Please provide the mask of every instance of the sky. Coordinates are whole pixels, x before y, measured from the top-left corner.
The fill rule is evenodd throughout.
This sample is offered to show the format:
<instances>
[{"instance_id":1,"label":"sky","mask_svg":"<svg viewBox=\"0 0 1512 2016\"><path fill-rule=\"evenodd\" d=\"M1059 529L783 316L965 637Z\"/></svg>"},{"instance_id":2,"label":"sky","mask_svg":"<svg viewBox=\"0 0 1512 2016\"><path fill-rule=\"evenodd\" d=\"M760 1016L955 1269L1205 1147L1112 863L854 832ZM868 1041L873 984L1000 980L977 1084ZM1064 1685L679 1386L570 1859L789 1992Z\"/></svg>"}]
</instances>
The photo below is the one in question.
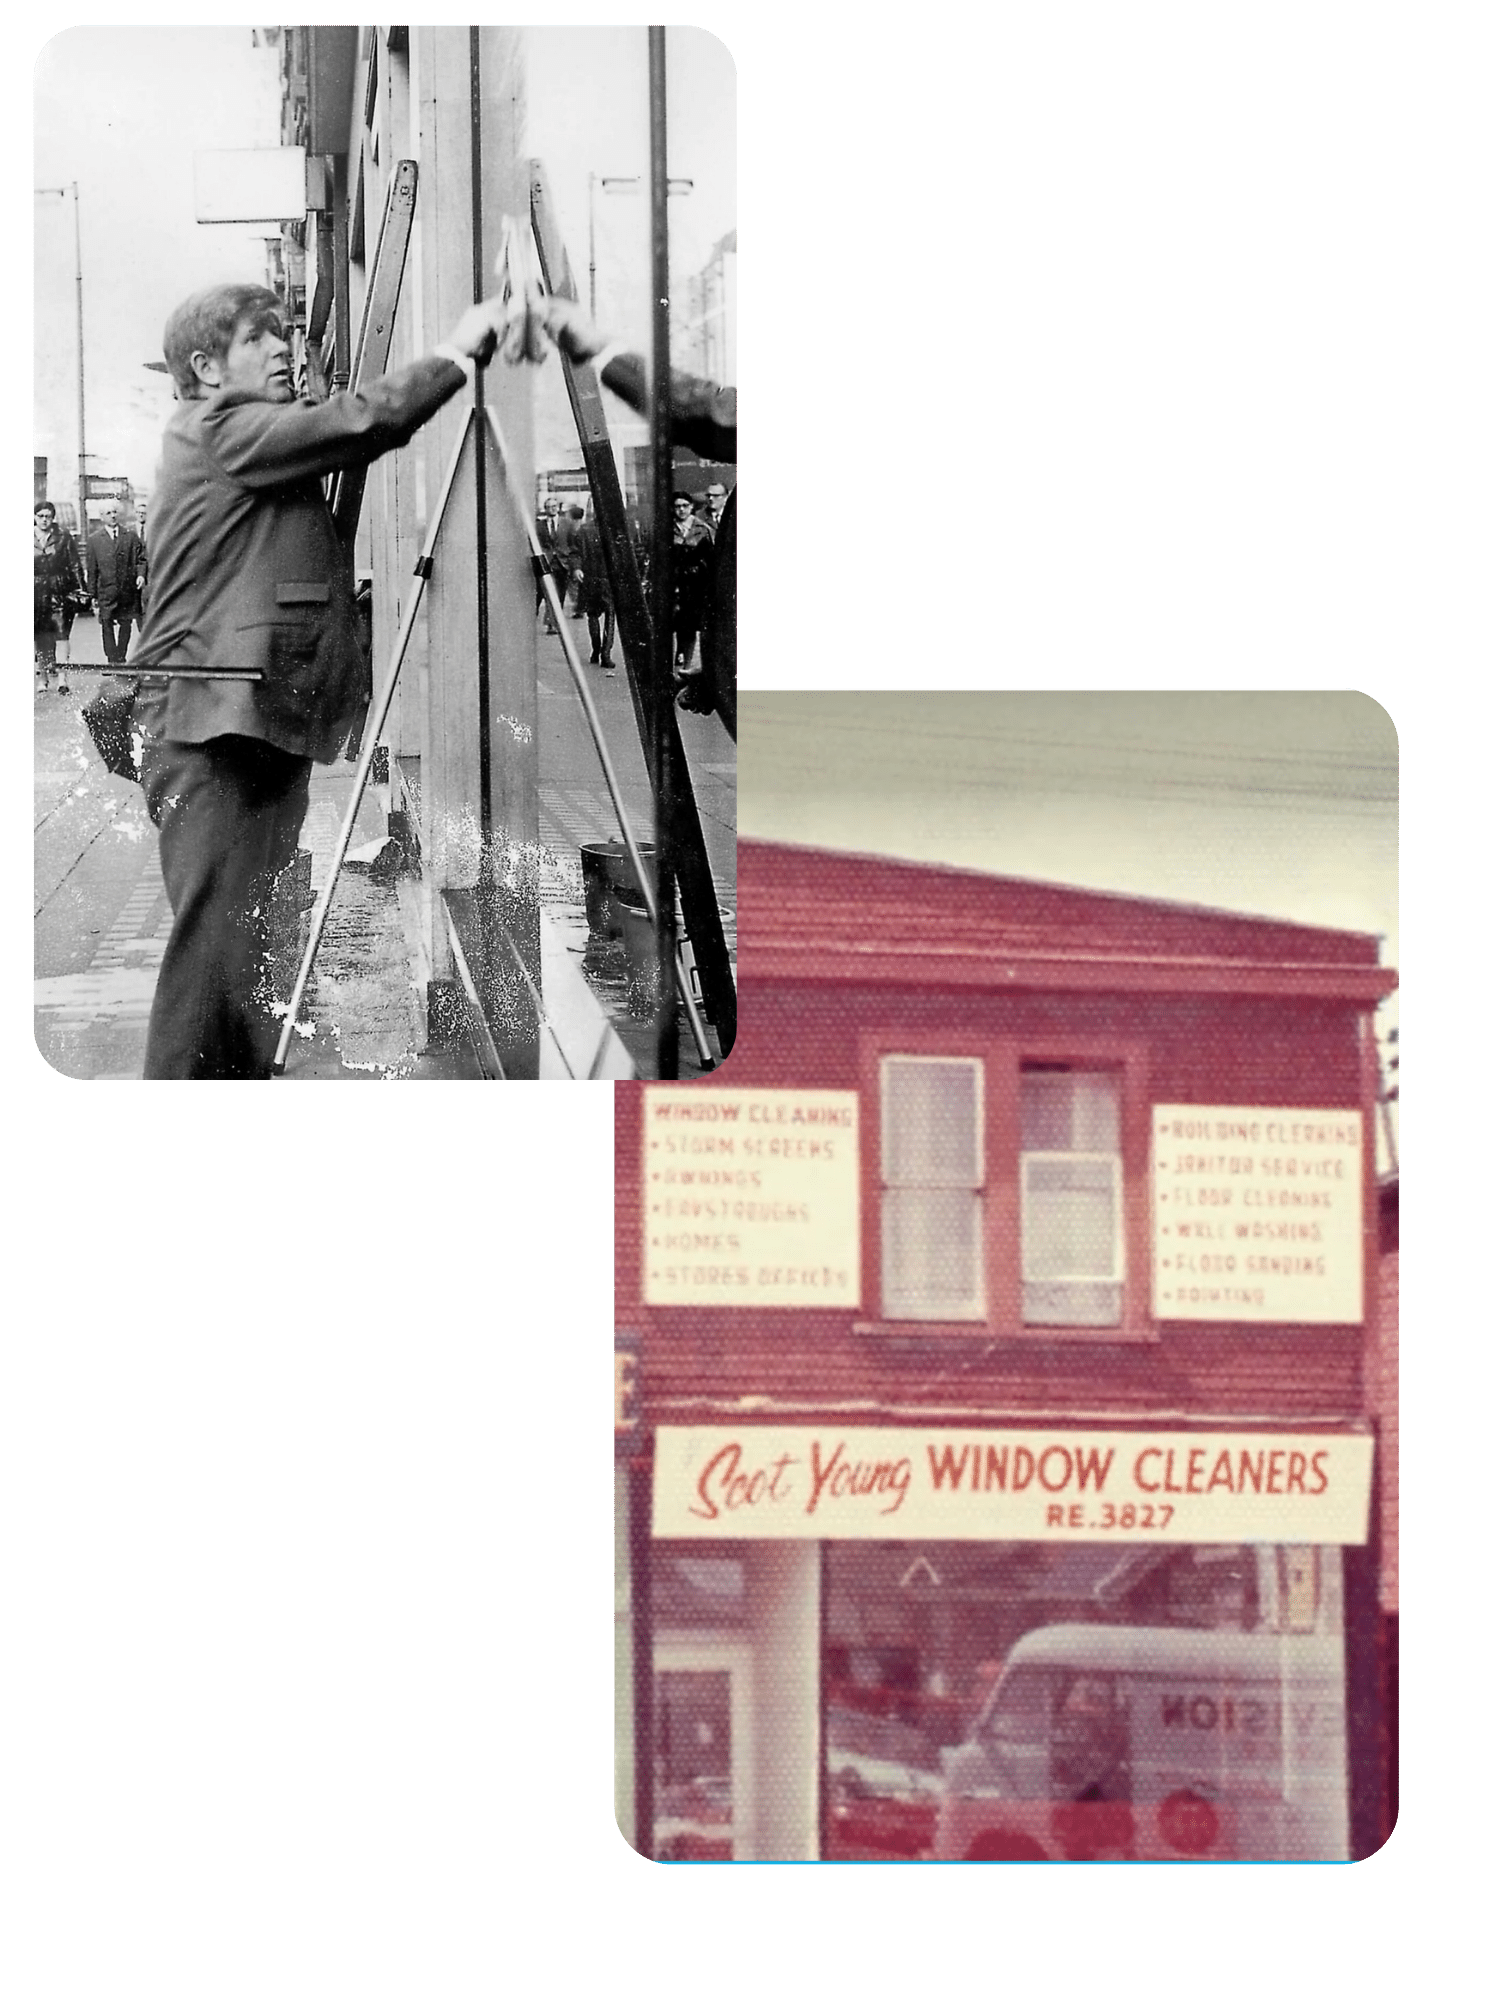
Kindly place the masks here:
<instances>
[{"instance_id":1,"label":"sky","mask_svg":"<svg viewBox=\"0 0 1512 2016\"><path fill-rule=\"evenodd\" d=\"M251 28L67 28L42 47L35 69L33 186L79 184L86 357L86 437L92 472L150 485L171 397L167 378L145 367L161 356L161 332L169 309L194 288L232 277L260 278L265 268L261 226L201 226L194 219L193 164L196 150L279 145L278 52L254 46ZM596 225L601 318L641 344L649 332L647 59L644 27L526 30L526 146L546 162L582 294L587 295L588 176L643 176L640 190L598 198ZM723 44L700 29L668 31L669 176L694 183L668 205L673 279L700 269L718 239L735 226L733 69ZM50 487L61 498L77 491L77 326L73 198L35 196L34 452L48 455ZM571 425L557 374L541 373L542 451L550 457Z\"/></svg>"},{"instance_id":2,"label":"sky","mask_svg":"<svg viewBox=\"0 0 1512 2016\"><path fill-rule=\"evenodd\" d=\"M1397 970L1397 735L1388 713L1365 694L1318 692L764 692L741 694L740 827L743 836L884 855L1373 934L1384 966ZM1378 1011L1381 1037L1397 1023L1396 993ZM1395 1162L1397 1145L1383 1128L1377 1144L1382 1167Z\"/></svg>"}]
</instances>

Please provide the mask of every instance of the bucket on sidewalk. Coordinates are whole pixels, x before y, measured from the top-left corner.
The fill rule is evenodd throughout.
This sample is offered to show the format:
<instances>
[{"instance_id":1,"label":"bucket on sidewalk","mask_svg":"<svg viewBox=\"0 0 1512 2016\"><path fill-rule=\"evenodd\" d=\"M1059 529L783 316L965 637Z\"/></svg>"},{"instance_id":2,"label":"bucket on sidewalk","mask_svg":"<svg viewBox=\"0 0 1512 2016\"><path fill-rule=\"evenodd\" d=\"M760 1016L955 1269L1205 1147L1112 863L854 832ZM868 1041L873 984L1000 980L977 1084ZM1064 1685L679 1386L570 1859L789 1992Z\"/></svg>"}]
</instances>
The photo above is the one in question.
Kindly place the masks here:
<instances>
[{"instance_id":1,"label":"bucket on sidewalk","mask_svg":"<svg viewBox=\"0 0 1512 2016\"><path fill-rule=\"evenodd\" d=\"M620 920L615 908L616 896L640 906L642 900L624 841L610 841L580 847L584 886L586 915L590 935L596 938L616 938L622 935ZM638 848L648 878L654 886L656 857L654 846L648 842L640 842Z\"/></svg>"}]
</instances>

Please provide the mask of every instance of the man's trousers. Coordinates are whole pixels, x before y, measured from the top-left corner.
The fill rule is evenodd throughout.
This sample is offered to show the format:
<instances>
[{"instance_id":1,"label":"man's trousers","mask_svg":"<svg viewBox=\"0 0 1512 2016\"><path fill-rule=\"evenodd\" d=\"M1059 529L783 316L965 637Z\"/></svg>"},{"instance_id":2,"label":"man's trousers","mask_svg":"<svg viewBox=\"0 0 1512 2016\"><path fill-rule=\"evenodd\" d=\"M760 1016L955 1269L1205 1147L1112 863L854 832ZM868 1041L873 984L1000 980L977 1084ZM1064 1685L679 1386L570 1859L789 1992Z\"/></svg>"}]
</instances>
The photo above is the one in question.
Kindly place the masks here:
<instances>
[{"instance_id":1,"label":"man's trousers","mask_svg":"<svg viewBox=\"0 0 1512 2016\"><path fill-rule=\"evenodd\" d=\"M125 661L134 612L134 605L119 607L102 605L100 611L102 640L106 661L112 663L121 663Z\"/></svg>"},{"instance_id":2,"label":"man's trousers","mask_svg":"<svg viewBox=\"0 0 1512 2016\"><path fill-rule=\"evenodd\" d=\"M174 919L152 1006L144 1078L264 1078L270 1076L281 1016L268 976L268 926L274 880L294 856L308 803L311 762L250 738L226 735L199 745L150 740L141 763L148 811L159 831L162 872Z\"/></svg>"}]
</instances>

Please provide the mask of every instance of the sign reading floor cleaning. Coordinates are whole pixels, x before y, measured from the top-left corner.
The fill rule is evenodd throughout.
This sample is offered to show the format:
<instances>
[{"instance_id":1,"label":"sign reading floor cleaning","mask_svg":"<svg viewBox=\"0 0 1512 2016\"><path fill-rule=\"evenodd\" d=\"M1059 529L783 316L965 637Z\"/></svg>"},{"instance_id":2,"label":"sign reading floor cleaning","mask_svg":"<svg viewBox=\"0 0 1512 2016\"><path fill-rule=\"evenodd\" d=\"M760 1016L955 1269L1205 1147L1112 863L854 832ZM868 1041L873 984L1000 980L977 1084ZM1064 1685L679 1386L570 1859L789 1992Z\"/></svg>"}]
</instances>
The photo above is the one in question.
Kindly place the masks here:
<instances>
[{"instance_id":1,"label":"sign reading floor cleaning","mask_svg":"<svg viewBox=\"0 0 1512 2016\"><path fill-rule=\"evenodd\" d=\"M1152 1108L1152 1193L1154 1213L1154 1304L1157 1317L1185 1320L1251 1321L1266 1323L1358 1323L1363 1320L1362 1117L1355 1111L1160 1105Z\"/></svg>"},{"instance_id":2,"label":"sign reading floor cleaning","mask_svg":"<svg viewBox=\"0 0 1512 2016\"><path fill-rule=\"evenodd\" d=\"M858 1095L854 1091L709 1087L649 1089L644 1097L643 1222L643 1299L647 1304L794 1307L856 1307L860 1302Z\"/></svg>"},{"instance_id":3,"label":"sign reading floor cleaning","mask_svg":"<svg viewBox=\"0 0 1512 2016\"><path fill-rule=\"evenodd\" d=\"M782 1426L730 1423L656 1429L652 1533L667 1538L1057 1539L1098 1541L1359 1544L1365 1541L1373 1444L1368 1435L1273 1432L1206 1432Z\"/></svg>"}]
</instances>

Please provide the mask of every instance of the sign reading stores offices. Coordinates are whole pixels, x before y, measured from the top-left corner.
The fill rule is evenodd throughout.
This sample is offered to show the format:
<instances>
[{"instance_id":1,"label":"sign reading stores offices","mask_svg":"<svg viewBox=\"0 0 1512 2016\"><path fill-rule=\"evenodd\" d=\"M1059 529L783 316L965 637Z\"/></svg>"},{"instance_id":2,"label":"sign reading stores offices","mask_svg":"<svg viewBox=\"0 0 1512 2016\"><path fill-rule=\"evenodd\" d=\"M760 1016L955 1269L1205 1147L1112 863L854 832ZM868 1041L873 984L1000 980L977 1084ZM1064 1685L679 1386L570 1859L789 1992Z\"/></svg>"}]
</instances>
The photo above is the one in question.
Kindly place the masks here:
<instances>
[{"instance_id":1,"label":"sign reading stores offices","mask_svg":"<svg viewBox=\"0 0 1512 2016\"><path fill-rule=\"evenodd\" d=\"M1361 1544L1366 1535L1373 1444L1367 1435L1274 1431L1060 1428L828 1427L729 1423L656 1427L652 1534L662 1538L977 1540L1052 1539L1114 1542Z\"/></svg>"},{"instance_id":2,"label":"sign reading stores offices","mask_svg":"<svg viewBox=\"0 0 1512 2016\"><path fill-rule=\"evenodd\" d=\"M710 1087L648 1092L643 1101L643 1298L646 1304L853 1308L860 1302L858 1096L855 1091Z\"/></svg>"},{"instance_id":3,"label":"sign reading stores offices","mask_svg":"<svg viewBox=\"0 0 1512 2016\"><path fill-rule=\"evenodd\" d=\"M1358 1111L1159 1105L1153 1107L1154 1313L1171 1319L1301 1323L1358 1323L1363 1320L1362 1121Z\"/></svg>"}]
</instances>

